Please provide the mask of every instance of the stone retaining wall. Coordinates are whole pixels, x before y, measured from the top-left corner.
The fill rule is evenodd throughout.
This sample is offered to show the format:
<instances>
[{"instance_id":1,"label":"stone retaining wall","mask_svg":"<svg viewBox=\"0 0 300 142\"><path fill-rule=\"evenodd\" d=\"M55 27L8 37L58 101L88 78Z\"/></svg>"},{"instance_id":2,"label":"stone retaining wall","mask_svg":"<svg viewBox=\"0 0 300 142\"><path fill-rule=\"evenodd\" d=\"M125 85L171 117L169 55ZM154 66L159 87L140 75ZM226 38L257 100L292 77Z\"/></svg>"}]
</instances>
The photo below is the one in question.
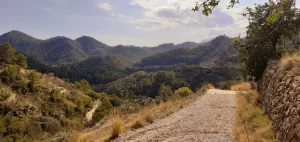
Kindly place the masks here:
<instances>
[{"instance_id":1,"label":"stone retaining wall","mask_svg":"<svg viewBox=\"0 0 300 142\"><path fill-rule=\"evenodd\" d=\"M276 138L280 141L285 142L300 142L300 62L291 62L283 68L284 67L279 67L279 61L271 61L268 66L262 78L259 82L257 87L261 95L260 100L264 108L267 115L273 122L273 126Z\"/></svg>"}]
</instances>

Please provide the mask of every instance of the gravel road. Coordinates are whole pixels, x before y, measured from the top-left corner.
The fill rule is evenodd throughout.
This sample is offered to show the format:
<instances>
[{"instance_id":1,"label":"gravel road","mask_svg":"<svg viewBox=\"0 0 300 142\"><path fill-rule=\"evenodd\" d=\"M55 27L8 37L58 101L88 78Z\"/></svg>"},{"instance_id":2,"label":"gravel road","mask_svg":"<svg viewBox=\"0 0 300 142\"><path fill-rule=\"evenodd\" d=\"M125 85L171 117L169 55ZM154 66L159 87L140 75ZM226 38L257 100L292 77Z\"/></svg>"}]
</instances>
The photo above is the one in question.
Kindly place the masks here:
<instances>
[{"instance_id":1,"label":"gravel road","mask_svg":"<svg viewBox=\"0 0 300 142\"><path fill-rule=\"evenodd\" d=\"M194 102L186 106L182 109L166 118L159 120L154 123L143 128L128 132L129 133L124 134L118 139L115 141L144 142L189 142L193 141L204 142L228 142L233 141L233 129L235 121L235 92L231 91L227 91L212 89L207 91L207 92L204 96L200 97Z\"/></svg>"}]
</instances>

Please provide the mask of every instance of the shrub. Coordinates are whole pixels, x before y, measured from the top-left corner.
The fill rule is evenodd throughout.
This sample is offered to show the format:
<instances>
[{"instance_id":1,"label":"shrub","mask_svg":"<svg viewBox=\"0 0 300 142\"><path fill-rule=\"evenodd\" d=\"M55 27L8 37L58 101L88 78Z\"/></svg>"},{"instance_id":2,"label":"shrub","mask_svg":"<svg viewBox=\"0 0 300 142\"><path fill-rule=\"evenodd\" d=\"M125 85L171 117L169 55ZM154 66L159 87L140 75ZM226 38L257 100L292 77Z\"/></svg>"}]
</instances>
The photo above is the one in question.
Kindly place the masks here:
<instances>
[{"instance_id":1,"label":"shrub","mask_svg":"<svg viewBox=\"0 0 300 142\"><path fill-rule=\"evenodd\" d=\"M117 120L113 122L112 125L112 131L111 138L115 138L119 136L124 130L124 125L122 121L121 120Z\"/></svg>"},{"instance_id":2,"label":"shrub","mask_svg":"<svg viewBox=\"0 0 300 142\"><path fill-rule=\"evenodd\" d=\"M110 113L110 109L100 106L101 107L98 107L94 113L92 118L93 122L92 124L94 124L98 122L102 119L107 115Z\"/></svg>"},{"instance_id":3,"label":"shrub","mask_svg":"<svg viewBox=\"0 0 300 142\"><path fill-rule=\"evenodd\" d=\"M12 93L8 90L4 88L0 88L0 101L3 101L7 99L11 94ZM0 87L1 87L1 86L0 85Z\"/></svg>"},{"instance_id":4,"label":"shrub","mask_svg":"<svg viewBox=\"0 0 300 142\"><path fill-rule=\"evenodd\" d=\"M30 91L34 92L38 90L39 90L39 86L38 86L40 79L40 78L39 74L34 71L31 72L27 75L29 82L28 84Z\"/></svg>"},{"instance_id":5,"label":"shrub","mask_svg":"<svg viewBox=\"0 0 300 142\"><path fill-rule=\"evenodd\" d=\"M62 94L60 90L56 89L57 90L52 91L50 99L51 102L62 102L66 99L65 95Z\"/></svg>"},{"instance_id":6,"label":"shrub","mask_svg":"<svg viewBox=\"0 0 300 142\"><path fill-rule=\"evenodd\" d=\"M147 125L147 123L145 121L141 120L137 120L131 127L131 128L136 129L141 128Z\"/></svg>"},{"instance_id":7,"label":"shrub","mask_svg":"<svg viewBox=\"0 0 300 142\"><path fill-rule=\"evenodd\" d=\"M251 84L244 82L242 83L231 86L231 90L234 91L250 91L251 89Z\"/></svg>"},{"instance_id":8,"label":"shrub","mask_svg":"<svg viewBox=\"0 0 300 142\"><path fill-rule=\"evenodd\" d=\"M179 89L175 91L175 95L182 96L180 97L185 97L191 95L193 93L191 89L187 87L181 87L183 88L179 88Z\"/></svg>"},{"instance_id":9,"label":"shrub","mask_svg":"<svg viewBox=\"0 0 300 142\"><path fill-rule=\"evenodd\" d=\"M112 105L112 106L117 107L121 105L121 99L115 96L115 97L110 98L109 101Z\"/></svg>"},{"instance_id":10,"label":"shrub","mask_svg":"<svg viewBox=\"0 0 300 142\"><path fill-rule=\"evenodd\" d=\"M208 89L215 89L214 85L210 83L208 83L207 86Z\"/></svg>"},{"instance_id":11,"label":"shrub","mask_svg":"<svg viewBox=\"0 0 300 142\"><path fill-rule=\"evenodd\" d=\"M232 80L234 81L224 81L219 83L219 88L223 90L230 90L232 85L236 84L239 82Z\"/></svg>"},{"instance_id":12,"label":"shrub","mask_svg":"<svg viewBox=\"0 0 300 142\"><path fill-rule=\"evenodd\" d=\"M151 123L155 122L154 121L154 118L152 114L151 113L147 113L149 114L146 114L144 118L146 122Z\"/></svg>"},{"instance_id":13,"label":"shrub","mask_svg":"<svg viewBox=\"0 0 300 142\"><path fill-rule=\"evenodd\" d=\"M165 102L166 102L169 97L173 94L172 88L170 86L163 84L162 84L159 89L159 99L160 99Z\"/></svg>"}]
</instances>

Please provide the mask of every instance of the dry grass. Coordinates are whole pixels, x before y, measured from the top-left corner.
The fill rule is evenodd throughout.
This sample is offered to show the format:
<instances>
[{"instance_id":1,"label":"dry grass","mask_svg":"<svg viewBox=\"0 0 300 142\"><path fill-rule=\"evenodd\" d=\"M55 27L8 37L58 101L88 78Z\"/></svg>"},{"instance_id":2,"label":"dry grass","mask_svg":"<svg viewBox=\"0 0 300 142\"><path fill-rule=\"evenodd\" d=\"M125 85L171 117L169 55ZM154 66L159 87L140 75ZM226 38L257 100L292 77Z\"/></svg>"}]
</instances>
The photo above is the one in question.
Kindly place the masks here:
<instances>
[{"instance_id":1,"label":"dry grass","mask_svg":"<svg viewBox=\"0 0 300 142\"><path fill-rule=\"evenodd\" d=\"M208 89L215 89L215 86L213 84L209 83L210 84L207 84Z\"/></svg>"},{"instance_id":2,"label":"dry grass","mask_svg":"<svg viewBox=\"0 0 300 142\"><path fill-rule=\"evenodd\" d=\"M292 67L293 62L300 62L300 53L298 52L294 52L296 53L287 53L283 55L281 59L279 64L279 68L282 70L285 70Z\"/></svg>"},{"instance_id":3,"label":"dry grass","mask_svg":"<svg viewBox=\"0 0 300 142\"><path fill-rule=\"evenodd\" d=\"M112 123L112 127L111 138L115 138L119 136L123 131L124 133L124 125L122 121L121 120L117 120Z\"/></svg>"},{"instance_id":4,"label":"dry grass","mask_svg":"<svg viewBox=\"0 0 300 142\"><path fill-rule=\"evenodd\" d=\"M257 104L257 103L259 96L257 92L255 91L250 91L247 93L240 93L238 94L236 102L237 106L237 112L235 130L235 141L238 142L272 142L276 141L274 137L274 134L272 130L272 124L270 120L265 116L263 111Z\"/></svg>"},{"instance_id":5,"label":"dry grass","mask_svg":"<svg viewBox=\"0 0 300 142\"><path fill-rule=\"evenodd\" d=\"M131 127L132 129L136 129L141 128L147 125L147 123L143 120L137 120Z\"/></svg>"},{"instance_id":6,"label":"dry grass","mask_svg":"<svg viewBox=\"0 0 300 142\"><path fill-rule=\"evenodd\" d=\"M108 116L103 119L100 123L90 130L72 135L72 140L76 140L71 142L81 142L96 141L94 140L101 141L105 141L110 138L111 134L111 129L112 125L110 125L114 122L115 118L119 118L123 120L124 126L124 132L125 132L132 129L133 128L138 128L143 127L152 123L156 120L162 119L163 118L179 110L185 106L185 105L190 103L194 101L197 97L203 95L206 90L207 86L205 86L195 93L186 97L184 97L180 99L175 100L171 99L166 102L161 102L161 103L157 105L155 104L145 107L138 112L130 114L125 114L120 111L121 110L115 110ZM134 127L138 125L140 126L138 127Z\"/></svg>"},{"instance_id":7,"label":"dry grass","mask_svg":"<svg viewBox=\"0 0 300 142\"><path fill-rule=\"evenodd\" d=\"M243 82L242 83L234 85L231 86L231 90L234 91L250 91L251 89L251 85L249 83Z\"/></svg>"}]
</instances>

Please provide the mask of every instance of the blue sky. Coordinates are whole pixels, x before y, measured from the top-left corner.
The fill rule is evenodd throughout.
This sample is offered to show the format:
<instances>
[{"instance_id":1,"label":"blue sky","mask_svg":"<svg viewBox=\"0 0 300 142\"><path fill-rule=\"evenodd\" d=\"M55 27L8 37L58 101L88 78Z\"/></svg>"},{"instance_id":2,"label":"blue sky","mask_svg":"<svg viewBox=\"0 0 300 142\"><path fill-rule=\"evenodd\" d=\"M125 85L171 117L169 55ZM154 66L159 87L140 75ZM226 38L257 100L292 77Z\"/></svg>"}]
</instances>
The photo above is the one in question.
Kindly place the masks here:
<instances>
[{"instance_id":1,"label":"blue sky","mask_svg":"<svg viewBox=\"0 0 300 142\"><path fill-rule=\"evenodd\" d=\"M201 12L193 12L190 10L194 5L195 0L0 0L0 34L8 32L12 30L19 30L40 39L46 39L56 36L65 36L74 39L84 35L93 37L100 41L109 45L116 45L121 44L126 45L149 46L155 46L164 43L181 43L187 41L199 42L216 36L225 34L233 37L244 33L247 25L247 20L239 14L244 11L246 6L251 6L256 2L261 3L266 0L240 0L240 4L227 11L226 6L229 0L223 0L218 8L214 11L212 16L207 17L202 15Z\"/></svg>"}]
</instances>

